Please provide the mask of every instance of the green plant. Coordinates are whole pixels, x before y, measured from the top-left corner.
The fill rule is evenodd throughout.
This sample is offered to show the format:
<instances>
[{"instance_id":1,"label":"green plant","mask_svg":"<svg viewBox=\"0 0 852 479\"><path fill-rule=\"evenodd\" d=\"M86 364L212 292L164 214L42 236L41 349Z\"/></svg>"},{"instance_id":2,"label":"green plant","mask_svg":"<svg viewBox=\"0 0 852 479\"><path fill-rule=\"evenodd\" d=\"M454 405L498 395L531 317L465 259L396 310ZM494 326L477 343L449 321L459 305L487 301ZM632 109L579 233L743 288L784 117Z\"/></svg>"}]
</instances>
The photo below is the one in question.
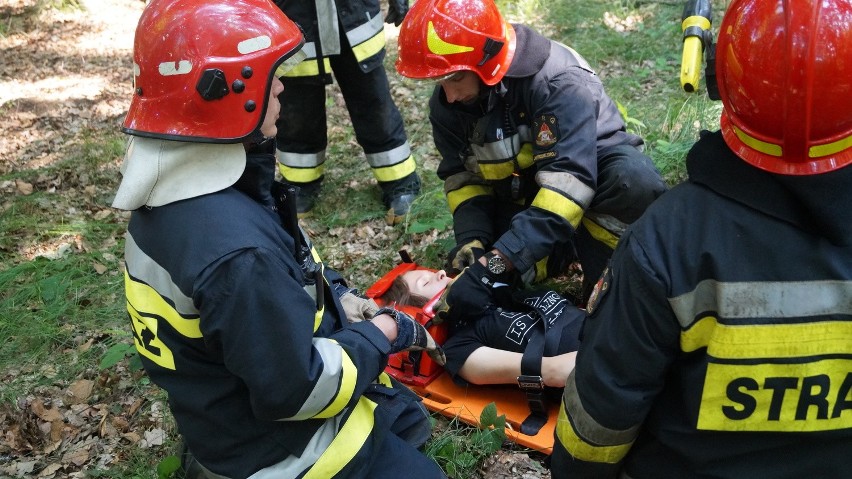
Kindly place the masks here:
<instances>
[{"instance_id":1,"label":"green plant","mask_svg":"<svg viewBox=\"0 0 852 479\"><path fill-rule=\"evenodd\" d=\"M455 418L446 430L436 436L427 444L426 453L438 462L449 477L459 479L471 477L477 466L482 460L500 449L506 439L505 429L506 425L506 415L497 415L496 405L492 402L483 409L480 416L478 428L473 428L462 424Z\"/></svg>"}]
</instances>

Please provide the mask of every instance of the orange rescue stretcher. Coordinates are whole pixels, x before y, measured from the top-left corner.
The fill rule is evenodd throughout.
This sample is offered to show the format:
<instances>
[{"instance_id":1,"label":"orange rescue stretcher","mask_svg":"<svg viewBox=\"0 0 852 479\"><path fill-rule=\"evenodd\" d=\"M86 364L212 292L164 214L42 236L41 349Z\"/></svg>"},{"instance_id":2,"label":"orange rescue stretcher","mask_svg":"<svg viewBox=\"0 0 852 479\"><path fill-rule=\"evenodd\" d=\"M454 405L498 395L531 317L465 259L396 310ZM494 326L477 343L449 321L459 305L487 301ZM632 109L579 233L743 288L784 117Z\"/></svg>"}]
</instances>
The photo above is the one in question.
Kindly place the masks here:
<instances>
[{"instance_id":1,"label":"orange rescue stretcher","mask_svg":"<svg viewBox=\"0 0 852 479\"><path fill-rule=\"evenodd\" d=\"M479 418L484 408L492 402L496 405L498 415L506 415L506 435L509 440L539 452L549 455L552 451L558 406L556 401L546 402L547 420L534 435L521 433L521 425L532 414L527 394L517 386L507 385L472 385L462 386L455 383L447 372L427 355L420 352L401 352L390 356L386 372L409 387L420 396L428 409L452 419L457 418L465 423L479 427ZM443 344L448 334L447 324L435 324L431 321L434 316L432 306L439 299L439 295L423 307L397 306L400 310L405 312L423 324L438 344ZM380 296L385 293L397 276L414 269L430 269L418 266L402 251L403 261L366 290L366 295L381 304Z\"/></svg>"}]
</instances>

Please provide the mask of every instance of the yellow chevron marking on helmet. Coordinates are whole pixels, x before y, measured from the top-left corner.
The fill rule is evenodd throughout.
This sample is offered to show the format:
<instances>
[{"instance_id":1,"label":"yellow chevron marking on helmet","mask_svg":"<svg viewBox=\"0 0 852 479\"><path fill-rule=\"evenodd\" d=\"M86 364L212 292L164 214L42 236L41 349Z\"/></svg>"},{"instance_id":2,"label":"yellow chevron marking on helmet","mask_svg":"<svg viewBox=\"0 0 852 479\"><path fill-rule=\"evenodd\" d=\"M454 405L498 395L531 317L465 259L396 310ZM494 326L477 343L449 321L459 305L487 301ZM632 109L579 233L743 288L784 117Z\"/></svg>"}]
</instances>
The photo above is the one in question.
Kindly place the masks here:
<instances>
[{"instance_id":1,"label":"yellow chevron marking on helmet","mask_svg":"<svg viewBox=\"0 0 852 479\"><path fill-rule=\"evenodd\" d=\"M428 22L427 39L427 45L430 52L439 55L445 55L470 52L474 50L473 47L458 45L447 42L440 38L436 30L435 30L433 22Z\"/></svg>"}]
</instances>

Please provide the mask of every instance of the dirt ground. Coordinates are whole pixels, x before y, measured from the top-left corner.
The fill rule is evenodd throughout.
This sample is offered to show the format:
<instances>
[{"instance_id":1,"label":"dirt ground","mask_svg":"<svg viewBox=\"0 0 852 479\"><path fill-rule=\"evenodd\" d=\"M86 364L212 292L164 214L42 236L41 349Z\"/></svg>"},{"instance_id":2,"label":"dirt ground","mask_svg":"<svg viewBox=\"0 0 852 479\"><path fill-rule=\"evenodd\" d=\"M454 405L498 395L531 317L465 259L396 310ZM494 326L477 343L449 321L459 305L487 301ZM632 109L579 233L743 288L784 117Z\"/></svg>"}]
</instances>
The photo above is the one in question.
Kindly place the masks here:
<instances>
[{"instance_id":1,"label":"dirt ground","mask_svg":"<svg viewBox=\"0 0 852 479\"><path fill-rule=\"evenodd\" d=\"M146 3L139 0L81 0L82 9L57 10L46 9L34 14L37 0L0 0L0 78L0 175L47 166L66 157L97 131L115 131L120 127L132 92L131 54L135 24ZM108 467L110 453L119 441L153 448L159 440L150 428L113 434L98 412L66 400L66 408L61 413L44 405L63 403L61 396L51 401L50 394L76 394L81 397L91 391L90 381L80 380L67 389L40 392L40 398L26 405L35 413L25 422L0 411L0 476L53 478L85 476L83 472L96 466ZM482 466L479 477L485 479L545 479L550 477L538 458L508 448L491 456ZM49 442L44 448L19 455L24 445L43 434L59 434L62 428L76 427L76 444ZM45 187L16 180L0 181L0 196L31 193L33 188ZM70 195L91 194L91 187L84 178L78 178ZM110 379L120 383L131 378L127 377ZM351 238L370 237L355 233ZM138 422L139 427L152 423Z\"/></svg>"}]
</instances>

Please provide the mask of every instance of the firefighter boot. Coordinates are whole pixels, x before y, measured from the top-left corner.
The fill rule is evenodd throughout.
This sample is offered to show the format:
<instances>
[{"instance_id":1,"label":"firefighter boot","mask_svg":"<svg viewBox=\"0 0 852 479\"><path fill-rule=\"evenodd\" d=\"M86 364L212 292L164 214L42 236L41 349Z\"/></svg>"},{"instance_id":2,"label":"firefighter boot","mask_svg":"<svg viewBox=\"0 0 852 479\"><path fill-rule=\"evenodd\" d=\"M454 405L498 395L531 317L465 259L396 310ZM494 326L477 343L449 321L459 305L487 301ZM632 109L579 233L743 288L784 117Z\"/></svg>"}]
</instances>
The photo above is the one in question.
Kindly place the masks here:
<instances>
[{"instance_id":1,"label":"firefighter boot","mask_svg":"<svg viewBox=\"0 0 852 479\"><path fill-rule=\"evenodd\" d=\"M296 209L298 217L301 218L309 215L310 211L314 208L320 192L322 179L307 183L290 183L299 188L296 198Z\"/></svg>"},{"instance_id":2,"label":"firefighter boot","mask_svg":"<svg viewBox=\"0 0 852 479\"><path fill-rule=\"evenodd\" d=\"M383 193L383 201L388 209L386 216L386 223L391 226L402 222L409 211L412 204L420 192L420 179L416 172L414 172L399 180L379 183Z\"/></svg>"}]
</instances>

